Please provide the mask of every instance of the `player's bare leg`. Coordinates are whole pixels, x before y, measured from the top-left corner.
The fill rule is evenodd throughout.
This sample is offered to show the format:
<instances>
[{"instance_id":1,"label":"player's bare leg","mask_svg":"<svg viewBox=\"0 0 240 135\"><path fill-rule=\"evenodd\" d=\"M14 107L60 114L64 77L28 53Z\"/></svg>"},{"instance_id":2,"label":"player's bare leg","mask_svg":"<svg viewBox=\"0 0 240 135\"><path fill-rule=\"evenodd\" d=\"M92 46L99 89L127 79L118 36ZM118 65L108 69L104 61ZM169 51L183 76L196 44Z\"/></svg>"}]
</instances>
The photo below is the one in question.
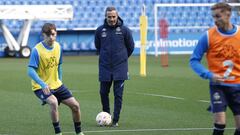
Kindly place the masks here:
<instances>
[{"instance_id":1,"label":"player's bare leg","mask_svg":"<svg viewBox=\"0 0 240 135\"><path fill-rule=\"evenodd\" d=\"M225 112L221 112L217 113L214 113L214 123L223 124L224 124L226 123L226 119Z\"/></svg>"},{"instance_id":2,"label":"player's bare leg","mask_svg":"<svg viewBox=\"0 0 240 135\"><path fill-rule=\"evenodd\" d=\"M77 135L80 134L78 135L83 135L83 133L81 131L81 117L80 106L77 100L73 97L69 98L65 100L62 101L62 103L68 106L72 111L72 115L74 123L75 131Z\"/></svg>"},{"instance_id":3,"label":"player's bare leg","mask_svg":"<svg viewBox=\"0 0 240 135\"><path fill-rule=\"evenodd\" d=\"M72 98L67 99L61 102L64 104L68 106L72 111L73 120L74 122L78 122L81 121L80 110L80 106L78 102L76 101L74 97L70 97Z\"/></svg>"},{"instance_id":4,"label":"player's bare leg","mask_svg":"<svg viewBox=\"0 0 240 135\"><path fill-rule=\"evenodd\" d=\"M225 112L217 112L219 113L215 113L213 114L214 120L214 126L213 135L223 135L226 123L226 117Z\"/></svg>"},{"instance_id":5,"label":"player's bare leg","mask_svg":"<svg viewBox=\"0 0 240 135\"><path fill-rule=\"evenodd\" d=\"M58 103L57 98L53 95L49 96L46 100L47 104L48 103L50 107L50 114L52 121L53 126L56 134L61 134L61 129L59 123L59 116L58 107Z\"/></svg>"},{"instance_id":6,"label":"player's bare leg","mask_svg":"<svg viewBox=\"0 0 240 135\"><path fill-rule=\"evenodd\" d=\"M53 122L58 122L59 120L58 104L58 102L55 96L52 95L48 97L47 100L46 100L50 107L50 115Z\"/></svg>"}]
</instances>

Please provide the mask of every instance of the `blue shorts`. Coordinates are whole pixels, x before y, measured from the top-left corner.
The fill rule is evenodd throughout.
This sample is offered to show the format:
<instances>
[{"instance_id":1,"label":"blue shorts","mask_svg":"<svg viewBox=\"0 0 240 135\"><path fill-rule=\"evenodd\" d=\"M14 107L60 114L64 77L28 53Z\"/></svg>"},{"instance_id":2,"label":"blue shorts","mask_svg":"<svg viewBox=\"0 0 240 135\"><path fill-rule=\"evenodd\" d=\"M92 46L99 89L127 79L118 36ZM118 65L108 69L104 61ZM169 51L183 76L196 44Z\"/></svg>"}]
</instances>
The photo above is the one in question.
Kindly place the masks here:
<instances>
[{"instance_id":1,"label":"blue shorts","mask_svg":"<svg viewBox=\"0 0 240 135\"><path fill-rule=\"evenodd\" d=\"M234 115L240 115L240 87L228 86L214 85L210 85L210 90L211 108L213 113L221 112L225 112L227 107L228 106L232 111Z\"/></svg>"},{"instance_id":2,"label":"blue shorts","mask_svg":"<svg viewBox=\"0 0 240 135\"><path fill-rule=\"evenodd\" d=\"M46 100L49 96L53 95L57 98L58 102L59 105L63 100L70 98L71 96L72 98L72 93L67 89L69 88L67 88L63 85L60 86L60 87L54 90L51 90L51 93L47 95L43 93L42 89L37 89L39 90L34 91L35 95L42 101L42 105L46 104Z\"/></svg>"}]
</instances>

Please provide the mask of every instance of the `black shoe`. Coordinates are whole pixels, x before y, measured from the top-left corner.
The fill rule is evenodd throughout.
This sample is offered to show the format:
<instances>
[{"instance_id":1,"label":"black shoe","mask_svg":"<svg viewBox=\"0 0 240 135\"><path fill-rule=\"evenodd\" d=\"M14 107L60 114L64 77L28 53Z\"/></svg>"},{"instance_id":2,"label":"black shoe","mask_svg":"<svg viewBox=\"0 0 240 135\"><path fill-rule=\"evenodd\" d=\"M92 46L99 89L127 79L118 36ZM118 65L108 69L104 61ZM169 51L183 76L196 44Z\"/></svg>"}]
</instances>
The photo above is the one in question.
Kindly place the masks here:
<instances>
[{"instance_id":1,"label":"black shoe","mask_svg":"<svg viewBox=\"0 0 240 135\"><path fill-rule=\"evenodd\" d=\"M119 126L120 125L116 122L113 122L111 126L111 127L115 127L114 128Z\"/></svg>"},{"instance_id":2,"label":"black shoe","mask_svg":"<svg viewBox=\"0 0 240 135\"><path fill-rule=\"evenodd\" d=\"M209 106L206 110L210 112L212 112L212 108L210 104Z\"/></svg>"}]
</instances>

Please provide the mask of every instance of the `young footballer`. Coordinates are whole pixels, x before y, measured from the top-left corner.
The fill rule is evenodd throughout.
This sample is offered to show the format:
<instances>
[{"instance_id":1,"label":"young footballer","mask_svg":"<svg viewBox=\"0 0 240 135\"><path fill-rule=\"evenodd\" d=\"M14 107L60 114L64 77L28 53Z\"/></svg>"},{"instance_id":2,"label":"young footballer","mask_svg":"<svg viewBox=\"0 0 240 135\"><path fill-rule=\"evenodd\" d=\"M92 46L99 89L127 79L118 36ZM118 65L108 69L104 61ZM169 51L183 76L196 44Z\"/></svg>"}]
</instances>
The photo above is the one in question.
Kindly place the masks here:
<instances>
[{"instance_id":1,"label":"young footballer","mask_svg":"<svg viewBox=\"0 0 240 135\"><path fill-rule=\"evenodd\" d=\"M211 7L212 16L215 23L215 26L209 29L202 37L199 41L192 55L190 60L190 64L193 70L202 78L210 80L210 92L211 106L211 110L213 114L213 120L214 126L212 135L223 135L226 124L226 114L225 114L227 106L230 108L234 116L236 128L234 135L240 135L240 33L238 25L233 25L230 20L232 11L231 5L221 2L216 4ZM201 64L201 60L204 54L205 52L206 56L208 65L208 69Z\"/></svg>"},{"instance_id":2,"label":"young footballer","mask_svg":"<svg viewBox=\"0 0 240 135\"><path fill-rule=\"evenodd\" d=\"M69 91L67 87L63 85L62 80L62 54L61 47L57 41L56 43L56 38L57 34L56 27L54 24L49 23L45 23L42 28L42 33L44 40L36 45L32 50L28 67L28 74L32 80L32 89L37 97L43 102L43 105L48 104L50 108L50 114L52 122L56 135L62 135L59 121L59 117L58 106L62 103L66 105L71 109L76 135L84 135L81 129L80 106L77 100L73 97L71 92Z\"/></svg>"}]
</instances>

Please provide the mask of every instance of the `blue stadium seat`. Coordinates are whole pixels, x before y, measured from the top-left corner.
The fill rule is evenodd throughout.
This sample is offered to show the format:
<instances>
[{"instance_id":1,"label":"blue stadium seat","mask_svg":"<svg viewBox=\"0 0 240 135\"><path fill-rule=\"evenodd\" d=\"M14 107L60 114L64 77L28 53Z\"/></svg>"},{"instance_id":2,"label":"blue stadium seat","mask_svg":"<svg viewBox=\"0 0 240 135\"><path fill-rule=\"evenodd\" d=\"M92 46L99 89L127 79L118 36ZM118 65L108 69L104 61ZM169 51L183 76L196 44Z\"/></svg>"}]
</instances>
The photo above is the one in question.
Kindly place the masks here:
<instances>
[{"instance_id":1,"label":"blue stadium seat","mask_svg":"<svg viewBox=\"0 0 240 135\"><path fill-rule=\"evenodd\" d=\"M201 3L202 0L194 0L193 3Z\"/></svg>"},{"instance_id":2,"label":"blue stadium seat","mask_svg":"<svg viewBox=\"0 0 240 135\"><path fill-rule=\"evenodd\" d=\"M80 51L80 45L79 47L77 42L72 42L71 47L72 47L71 50L74 51Z\"/></svg>"},{"instance_id":3,"label":"blue stadium seat","mask_svg":"<svg viewBox=\"0 0 240 135\"><path fill-rule=\"evenodd\" d=\"M178 26L179 25L178 21L179 22L177 18L174 18L170 20L170 26Z\"/></svg>"},{"instance_id":4,"label":"blue stadium seat","mask_svg":"<svg viewBox=\"0 0 240 135\"><path fill-rule=\"evenodd\" d=\"M151 27L152 26L153 28L154 24L154 19L153 18L149 18L148 21L148 26Z\"/></svg>"},{"instance_id":5,"label":"blue stadium seat","mask_svg":"<svg viewBox=\"0 0 240 135\"><path fill-rule=\"evenodd\" d=\"M7 5L12 5L11 1L4 1L4 3L2 4Z\"/></svg>"},{"instance_id":6,"label":"blue stadium seat","mask_svg":"<svg viewBox=\"0 0 240 135\"><path fill-rule=\"evenodd\" d=\"M162 0L161 4L162 3L171 3L173 1L169 0Z\"/></svg>"},{"instance_id":7,"label":"blue stadium seat","mask_svg":"<svg viewBox=\"0 0 240 135\"><path fill-rule=\"evenodd\" d=\"M65 42L64 42L60 45L62 45L63 51L71 51L71 49L70 45Z\"/></svg>"},{"instance_id":8,"label":"blue stadium seat","mask_svg":"<svg viewBox=\"0 0 240 135\"><path fill-rule=\"evenodd\" d=\"M87 44L88 43L82 42L80 44L80 50L89 50L89 48Z\"/></svg>"},{"instance_id":9,"label":"blue stadium seat","mask_svg":"<svg viewBox=\"0 0 240 135\"><path fill-rule=\"evenodd\" d=\"M168 8L166 7L161 7L157 9L160 11L158 12L167 12L168 10Z\"/></svg>"},{"instance_id":10,"label":"blue stadium seat","mask_svg":"<svg viewBox=\"0 0 240 135\"><path fill-rule=\"evenodd\" d=\"M187 24L187 20L184 18L180 18L178 21L178 25L181 26L186 26Z\"/></svg>"},{"instance_id":11,"label":"blue stadium seat","mask_svg":"<svg viewBox=\"0 0 240 135\"><path fill-rule=\"evenodd\" d=\"M183 33L187 33L191 32L191 29L187 28L185 28L184 30L183 28Z\"/></svg>"},{"instance_id":12,"label":"blue stadium seat","mask_svg":"<svg viewBox=\"0 0 240 135\"><path fill-rule=\"evenodd\" d=\"M176 0L176 3L185 3L185 0Z\"/></svg>"},{"instance_id":13,"label":"blue stadium seat","mask_svg":"<svg viewBox=\"0 0 240 135\"><path fill-rule=\"evenodd\" d=\"M190 33L199 33L199 29L195 28L191 29L190 28Z\"/></svg>"},{"instance_id":14,"label":"blue stadium seat","mask_svg":"<svg viewBox=\"0 0 240 135\"><path fill-rule=\"evenodd\" d=\"M190 11L188 15L190 16L188 17L195 18L197 16L197 12L195 12L194 9L191 13Z\"/></svg>"},{"instance_id":15,"label":"blue stadium seat","mask_svg":"<svg viewBox=\"0 0 240 135\"><path fill-rule=\"evenodd\" d=\"M54 1L53 1L50 0L45 3L48 5L54 5L55 4Z\"/></svg>"},{"instance_id":16,"label":"blue stadium seat","mask_svg":"<svg viewBox=\"0 0 240 135\"><path fill-rule=\"evenodd\" d=\"M219 1L217 0L210 0L210 3L217 3Z\"/></svg>"},{"instance_id":17,"label":"blue stadium seat","mask_svg":"<svg viewBox=\"0 0 240 135\"><path fill-rule=\"evenodd\" d=\"M174 33L178 34L183 33L183 29L175 29Z\"/></svg>"},{"instance_id":18,"label":"blue stadium seat","mask_svg":"<svg viewBox=\"0 0 240 135\"><path fill-rule=\"evenodd\" d=\"M94 42L90 42L89 45L89 50L96 50Z\"/></svg>"},{"instance_id":19,"label":"blue stadium seat","mask_svg":"<svg viewBox=\"0 0 240 135\"><path fill-rule=\"evenodd\" d=\"M169 33L175 33L175 30L173 29L169 29Z\"/></svg>"},{"instance_id":20,"label":"blue stadium seat","mask_svg":"<svg viewBox=\"0 0 240 135\"><path fill-rule=\"evenodd\" d=\"M202 0L202 3L209 3L209 0Z\"/></svg>"},{"instance_id":21,"label":"blue stadium seat","mask_svg":"<svg viewBox=\"0 0 240 135\"><path fill-rule=\"evenodd\" d=\"M185 3L194 3L194 0L185 0Z\"/></svg>"},{"instance_id":22,"label":"blue stadium seat","mask_svg":"<svg viewBox=\"0 0 240 135\"><path fill-rule=\"evenodd\" d=\"M196 20L192 19L188 19L186 23L186 26L192 26L196 25Z\"/></svg>"}]
</instances>

